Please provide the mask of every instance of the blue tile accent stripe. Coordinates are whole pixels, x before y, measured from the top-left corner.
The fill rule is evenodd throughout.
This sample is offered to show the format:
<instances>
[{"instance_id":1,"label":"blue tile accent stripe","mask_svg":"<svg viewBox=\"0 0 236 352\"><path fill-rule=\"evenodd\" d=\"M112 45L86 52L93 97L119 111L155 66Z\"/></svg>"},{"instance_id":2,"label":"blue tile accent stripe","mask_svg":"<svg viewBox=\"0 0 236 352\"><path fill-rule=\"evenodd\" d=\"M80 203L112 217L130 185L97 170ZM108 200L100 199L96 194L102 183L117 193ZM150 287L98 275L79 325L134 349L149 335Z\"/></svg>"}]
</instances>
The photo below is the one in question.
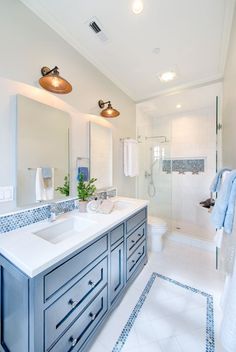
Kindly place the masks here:
<instances>
[{"instance_id":1,"label":"blue tile accent stripe","mask_svg":"<svg viewBox=\"0 0 236 352\"><path fill-rule=\"evenodd\" d=\"M47 219L49 216L50 210L50 206L48 205L44 205L46 206L41 206L37 208L27 209L29 210L24 210L20 212L13 213L9 215L4 215L0 216L0 234L15 230L22 227ZM74 200L67 200L63 201L57 202L63 212L68 212L73 210L74 208Z\"/></svg>"},{"instance_id":2,"label":"blue tile accent stripe","mask_svg":"<svg viewBox=\"0 0 236 352\"><path fill-rule=\"evenodd\" d=\"M187 172L190 172L194 174L197 174L205 171L205 160L204 158L200 158L198 159L169 159L163 160L162 167L162 171L168 173L174 172L178 172L181 174L183 174Z\"/></svg>"},{"instance_id":3,"label":"blue tile accent stripe","mask_svg":"<svg viewBox=\"0 0 236 352\"><path fill-rule=\"evenodd\" d=\"M113 348L112 352L118 352L122 351L124 345L134 324L149 293L156 279L160 278L173 284L188 290L192 291L193 293L201 295L206 298L206 347L205 352L215 352L215 345L214 322L214 314L213 297L209 294L187 285L181 283L177 281L163 275L154 272L151 276L146 285L132 312L121 333Z\"/></svg>"}]
</instances>

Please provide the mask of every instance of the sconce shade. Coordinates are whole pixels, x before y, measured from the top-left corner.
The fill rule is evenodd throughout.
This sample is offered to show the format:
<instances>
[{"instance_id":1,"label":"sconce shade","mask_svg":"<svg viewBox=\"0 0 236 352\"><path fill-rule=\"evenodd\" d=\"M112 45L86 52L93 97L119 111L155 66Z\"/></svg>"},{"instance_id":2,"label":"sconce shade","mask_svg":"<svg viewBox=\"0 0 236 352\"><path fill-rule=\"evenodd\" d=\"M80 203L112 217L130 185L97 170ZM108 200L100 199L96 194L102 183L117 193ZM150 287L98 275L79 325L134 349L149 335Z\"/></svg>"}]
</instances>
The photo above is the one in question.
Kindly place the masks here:
<instances>
[{"instance_id":1,"label":"sconce shade","mask_svg":"<svg viewBox=\"0 0 236 352\"><path fill-rule=\"evenodd\" d=\"M56 66L51 70L47 67L43 67L41 70L42 76L39 80L39 84L45 89L51 92L58 94L67 94L71 92L72 91L72 87L70 83L59 75L58 67Z\"/></svg>"},{"instance_id":2,"label":"sconce shade","mask_svg":"<svg viewBox=\"0 0 236 352\"><path fill-rule=\"evenodd\" d=\"M114 118L119 116L120 114L120 112L112 107L111 103L110 101L106 102L102 101L104 100L99 100L98 105L102 110L107 103L108 105L105 109L101 111L100 115L103 117L108 118Z\"/></svg>"}]
</instances>

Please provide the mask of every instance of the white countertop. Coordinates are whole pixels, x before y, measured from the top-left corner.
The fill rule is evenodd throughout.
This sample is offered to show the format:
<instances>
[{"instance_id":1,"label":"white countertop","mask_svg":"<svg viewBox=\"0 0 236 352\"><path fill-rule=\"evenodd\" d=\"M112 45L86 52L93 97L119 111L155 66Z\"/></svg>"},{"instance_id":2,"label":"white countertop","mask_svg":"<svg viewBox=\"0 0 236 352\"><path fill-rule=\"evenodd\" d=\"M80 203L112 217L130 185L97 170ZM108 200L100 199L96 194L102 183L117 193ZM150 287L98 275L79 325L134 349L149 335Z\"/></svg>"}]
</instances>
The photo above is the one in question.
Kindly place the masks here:
<instances>
[{"instance_id":1,"label":"white countertop","mask_svg":"<svg viewBox=\"0 0 236 352\"><path fill-rule=\"evenodd\" d=\"M112 200L117 201L121 200L129 203L129 206L122 209L113 210L110 214L86 213L81 213L77 210L61 215L57 220L52 223L50 223L46 220L0 235L0 253L31 278L37 275L62 259L80 248L108 230L117 224L121 222L144 207L148 205L148 201L138 199L121 197L117 197ZM35 235L34 233L50 226L61 222L71 217L85 218L94 222L86 230L82 231L79 235L71 237L63 241L56 244L51 243Z\"/></svg>"}]
</instances>

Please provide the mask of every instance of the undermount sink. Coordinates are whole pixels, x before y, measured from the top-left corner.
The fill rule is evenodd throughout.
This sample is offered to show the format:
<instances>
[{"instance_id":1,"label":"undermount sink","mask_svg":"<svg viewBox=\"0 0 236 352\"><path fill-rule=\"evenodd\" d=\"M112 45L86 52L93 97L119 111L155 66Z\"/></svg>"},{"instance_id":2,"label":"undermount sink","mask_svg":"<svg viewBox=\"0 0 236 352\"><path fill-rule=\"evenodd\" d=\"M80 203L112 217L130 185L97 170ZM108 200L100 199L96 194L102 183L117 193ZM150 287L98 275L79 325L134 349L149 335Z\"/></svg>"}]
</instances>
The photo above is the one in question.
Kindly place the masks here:
<instances>
[{"instance_id":1,"label":"undermount sink","mask_svg":"<svg viewBox=\"0 0 236 352\"><path fill-rule=\"evenodd\" d=\"M80 234L85 230L91 226L95 224L95 222L87 219L81 218L71 218L63 221L59 223L53 224L42 230L40 230L36 232L33 234L51 243L56 244L68 239L69 238Z\"/></svg>"},{"instance_id":2,"label":"undermount sink","mask_svg":"<svg viewBox=\"0 0 236 352\"><path fill-rule=\"evenodd\" d=\"M127 201L123 200L117 200L113 202L114 204L114 206L113 210L124 210L132 206L133 205L132 202Z\"/></svg>"}]
</instances>

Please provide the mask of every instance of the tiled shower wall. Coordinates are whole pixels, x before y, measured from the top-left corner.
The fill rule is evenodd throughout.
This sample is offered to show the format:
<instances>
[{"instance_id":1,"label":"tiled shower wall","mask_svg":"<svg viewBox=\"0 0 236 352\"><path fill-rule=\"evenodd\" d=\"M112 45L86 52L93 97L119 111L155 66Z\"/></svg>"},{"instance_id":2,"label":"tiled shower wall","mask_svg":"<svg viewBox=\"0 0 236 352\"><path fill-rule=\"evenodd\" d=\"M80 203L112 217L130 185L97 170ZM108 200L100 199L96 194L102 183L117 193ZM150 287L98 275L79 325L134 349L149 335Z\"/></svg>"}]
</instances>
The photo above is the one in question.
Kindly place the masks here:
<instances>
[{"instance_id":1,"label":"tiled shower wall","mask_svg":"<svg viewBox=\"0 0 236 352\"><path fill-rule=\"evenodd\" d=\"M199 232L208 230L212 233L212 228L208 212L199 206L199 202L209 197L209 186L215 173L216 161L215 111L214 104L212 106L195 110L188 112L183 112L161 117L147 117L142 121L141 117L137 121L137 132L143 136L142 142L139 146L140 154L140 174L137 189L138 196L150 199L150 213L156 216L171 219L170 224L174 224L184 229L198 228ZM144 176L145 171L149 172L153 149L158 143L161 153L165 159L171 160L173 166L180 164L179 160L184 161L189 160L186 165L196 165L192 160L201 160L199 167L199 172L190 172L180 173L176 170L168 174L158 162L154 165L153 172L153 177L156 190L156 195L150 198L147 191L149 179ZM169 142L161 144L159 139L145 141L144 135L165 135Z\"/></svg>"},{"instance_id":2,"label":"tiled shower wall","mask_svg":"<svg viewBox=\"0 0 236 352\"><path fill-rule=\"evenodd\" d=\"M184 175L174 172L172 174L172 217L178 224L189 223L194 225L212 230L208 213L199 207L199 202L209 197L209 187L215 174L216 164L216 146L215 123L215 109L214 106L197 110L172 116L172 129L171 152L171 157L196 158L204 157L205 161L205 171L198 174L187 173Z\"/></svg>"}]
</instances>

